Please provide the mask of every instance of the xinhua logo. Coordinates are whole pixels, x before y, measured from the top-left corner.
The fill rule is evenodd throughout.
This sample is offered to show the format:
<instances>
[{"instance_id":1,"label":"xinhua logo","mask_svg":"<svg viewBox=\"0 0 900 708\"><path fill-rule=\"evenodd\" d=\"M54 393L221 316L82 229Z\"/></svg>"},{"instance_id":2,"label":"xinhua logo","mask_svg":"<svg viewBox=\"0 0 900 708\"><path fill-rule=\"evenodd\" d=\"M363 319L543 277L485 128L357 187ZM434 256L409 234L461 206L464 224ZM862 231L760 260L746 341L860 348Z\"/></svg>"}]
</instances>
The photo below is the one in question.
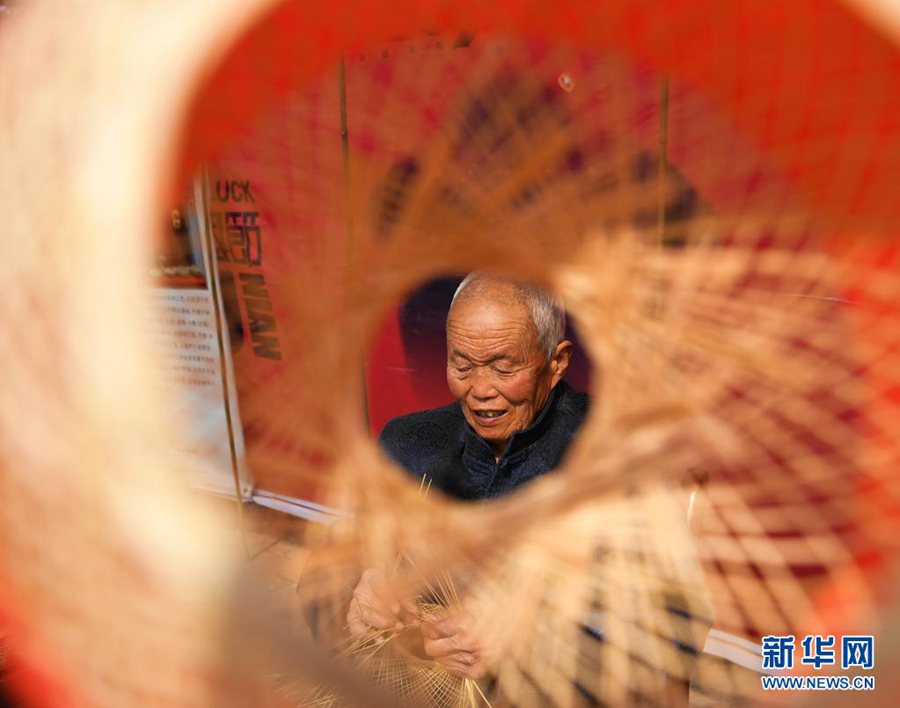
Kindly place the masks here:
<instances>
[{"instance_id":1,"label":"xinhua logo","mask_svg":"<svg viewBox=\"0 0 900 708\"><path fill-rule=\"evenodd\" d=\"M814 676L761 676L763 690L875 690L875 676L826 676L816 675Z\"/></svg>"},{"instance_id":2,"label":"xinhua logo","mask_svg":"<svg viewBox=\"0 0 900 708\"><path fill-rule=\"evenodd\" d=\"M807 635L797 644L796 637L789 635L770 635L762 638L762 671L783 671L794 669L796 656L800 654L798 666L811 668L816 671L837 665L839 653L840 668L845 671L852 669L871 671L875 668L874 647L874 637L870 635L846 635L841 637L839 645L834 635ZM801 676L761 676L762 687L766 690L875 690L875 677L871 675L805 675Z\"/></svg>"}]
</instances>

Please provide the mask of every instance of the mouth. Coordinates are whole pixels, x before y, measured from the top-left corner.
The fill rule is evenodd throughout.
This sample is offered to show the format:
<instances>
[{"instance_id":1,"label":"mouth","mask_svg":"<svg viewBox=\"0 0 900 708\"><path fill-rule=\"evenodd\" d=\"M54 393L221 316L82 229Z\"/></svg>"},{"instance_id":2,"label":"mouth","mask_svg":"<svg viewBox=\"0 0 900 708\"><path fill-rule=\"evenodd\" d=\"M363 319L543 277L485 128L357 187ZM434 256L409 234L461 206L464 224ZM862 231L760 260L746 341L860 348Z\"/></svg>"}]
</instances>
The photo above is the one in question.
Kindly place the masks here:
<instances>
[{"instance_id":1,"label":"mouth","mask_svg":"<svg viewBox=\"0 0 900 708\"><path fill-rule=\"evenodd\" d=\"M506 410L487 409L483 410L471 410L472 414L475 421L481 426L489 427L499 423L505 416L509 412Z\"/></svg>"}]
</instances>

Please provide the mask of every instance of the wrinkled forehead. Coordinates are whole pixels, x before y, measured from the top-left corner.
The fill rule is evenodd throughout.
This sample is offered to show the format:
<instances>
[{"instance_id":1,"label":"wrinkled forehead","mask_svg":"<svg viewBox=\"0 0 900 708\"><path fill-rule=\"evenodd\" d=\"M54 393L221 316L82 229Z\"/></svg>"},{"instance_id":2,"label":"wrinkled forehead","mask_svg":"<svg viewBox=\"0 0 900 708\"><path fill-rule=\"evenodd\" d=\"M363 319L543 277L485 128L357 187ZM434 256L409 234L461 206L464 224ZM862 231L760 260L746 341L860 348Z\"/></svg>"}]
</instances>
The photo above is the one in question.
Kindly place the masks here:
<instances>
[{"instance_id":1,"label":"wrinkled forehead","mask_svg":"<svg viewBox=\"0 0 900 708\"><path fill-rule=\"evenodd\" d=\"M527 351L538 346L537 334L530 311L524 303L513 298L500 298L478 297L455 303L451 308L447 321L447 338L448 346L481 343L485 345L516 345Z\"/></svg>"}]
</instances>

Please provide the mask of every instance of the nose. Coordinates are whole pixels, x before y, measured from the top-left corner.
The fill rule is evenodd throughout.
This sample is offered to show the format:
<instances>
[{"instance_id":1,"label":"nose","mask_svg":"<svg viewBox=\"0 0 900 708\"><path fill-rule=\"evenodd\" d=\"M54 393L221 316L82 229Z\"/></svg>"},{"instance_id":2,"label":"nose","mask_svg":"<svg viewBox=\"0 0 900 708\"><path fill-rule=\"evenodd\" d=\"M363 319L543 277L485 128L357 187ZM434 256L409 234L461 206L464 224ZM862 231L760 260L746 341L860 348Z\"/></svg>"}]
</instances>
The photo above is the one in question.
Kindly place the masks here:
<instances>
[{"instance_id":1,"label":"nose","mask_svg":"<svg viewBox=\"0 0 900 708\"><path fill-rule=\"evenodd\" d=\"M489 372L479 367L476 371L471 383L470 394L477 400L482 401L486 401L496 397L498 393L494 383L494 378Z\"/></svg>"}]
</instances>

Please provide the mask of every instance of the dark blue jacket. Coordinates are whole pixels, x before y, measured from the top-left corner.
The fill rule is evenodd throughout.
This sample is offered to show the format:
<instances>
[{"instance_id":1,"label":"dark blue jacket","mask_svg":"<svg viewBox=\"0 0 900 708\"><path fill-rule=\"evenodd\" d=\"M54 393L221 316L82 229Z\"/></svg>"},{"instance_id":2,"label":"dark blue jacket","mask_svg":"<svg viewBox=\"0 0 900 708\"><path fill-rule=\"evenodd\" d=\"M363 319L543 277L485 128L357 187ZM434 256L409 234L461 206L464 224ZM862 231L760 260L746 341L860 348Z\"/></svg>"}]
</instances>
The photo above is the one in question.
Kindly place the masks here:
<instances>
[{"instance_id":1,"label":"dark blue jacket","mask_svg":"<svg viewBox=\"0 0 900 708\"><path fill-rule=\"evenodd\" d=\"M396 417L387 423L380 436L379 443L389 456L420 481L424 474L434 487L462 500L486 499L501 496L556 467L586 417L589 398L561 381L553 390L548 401L533 423L526 429L514 434L502 458L498 462L488 443L477 435L465 419L458 403L426 411Z\"/></svg>"}]
</instances>

